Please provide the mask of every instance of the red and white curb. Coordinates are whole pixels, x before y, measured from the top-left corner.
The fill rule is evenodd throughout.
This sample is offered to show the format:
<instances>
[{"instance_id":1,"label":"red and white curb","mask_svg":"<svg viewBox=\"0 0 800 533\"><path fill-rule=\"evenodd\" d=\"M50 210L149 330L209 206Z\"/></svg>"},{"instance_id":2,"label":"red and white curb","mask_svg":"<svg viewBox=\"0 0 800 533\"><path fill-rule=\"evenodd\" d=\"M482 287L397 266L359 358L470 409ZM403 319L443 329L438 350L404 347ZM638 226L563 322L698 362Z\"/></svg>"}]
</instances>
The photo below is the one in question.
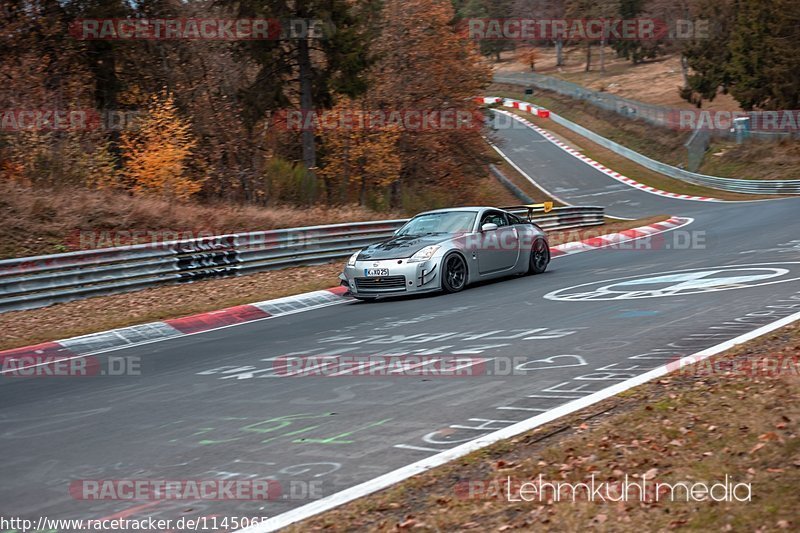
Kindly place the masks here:
<instances>
[{"instance_id":1,"label":"red and white curb","mask_svg":"<svg viewBox=\"0 0 800 533\"><path fill-rule=\"evenodd\" d=\"M343 286L326 290L312 292L173 319L122 328L56 341L8 350L0 351L0 368L12 368L13 370L0 371L0 374L106 352L225 328L261 320L278 317L351 301ZM694 221L690 218L673 217L668 220L650 225L551 247L551 257L555 258L597 249L605 248L648 237L684 226Z\"/></svg>"},{"instance_id":2,"label":"red and white curb","mask_svg":"<svg viewBox=\"0 0 800 533\"><path fill-rule=\"evenodd\" d=\"M497 111L516 120L535 131L557 146L578 159L618 181L625 184L652 194L681 200L711 202L720 202L724 201L715 198L674 193L646 185L621 174L586 156L558 139L548 132L522 117L507 111L499 110ZM479 100L489 104L496 104L530 113L543 118L549 117L551 113L528 103L515 100L492 97L486 97Z\"/></svg>"},{"instance_id":3,"label":"red and white curb","mask_svg":"<svg viewBox=\"0 0 800 533\"><path fill-rule=\"evenodd\" d=\"M625 243L644 238L650 237L686 226L692 223L694 219L687 217L672 217L664 221L619 232L566 243L550 248L551 256L553 258L599 249L618 246L624 250L630 250L629 246L621 246Z\"/></svg>"},{"instance_id":4,"label":"red and white curb","mask_svg":"<svg viewBox=\"0 0 800 533\"><path fill-rule=\"evenodd\" d=\"M345 295L346 290L343 286L331 289L312 292L173 319L122 328L51 342L8 350L0 352L0 368L10 368L14 370L0 371L0 374L53 363L124 348L146 344L229 327L265 319L278 317L346 302L353 300Z\"/></svg>"},{"instance_id":5,"label":"red and white curb","mask_svg":"<svg viewBox=\"0 0 800 533\"><path fill-rule=\"evenodd\" d=\"M549 110L534 105L530 103L511 99L496 97L477 97L476 102L483 104L500 104L504 106L520 110L537 116L541 118L549 118L551 113Z\"/></svg>"}]
</instances>

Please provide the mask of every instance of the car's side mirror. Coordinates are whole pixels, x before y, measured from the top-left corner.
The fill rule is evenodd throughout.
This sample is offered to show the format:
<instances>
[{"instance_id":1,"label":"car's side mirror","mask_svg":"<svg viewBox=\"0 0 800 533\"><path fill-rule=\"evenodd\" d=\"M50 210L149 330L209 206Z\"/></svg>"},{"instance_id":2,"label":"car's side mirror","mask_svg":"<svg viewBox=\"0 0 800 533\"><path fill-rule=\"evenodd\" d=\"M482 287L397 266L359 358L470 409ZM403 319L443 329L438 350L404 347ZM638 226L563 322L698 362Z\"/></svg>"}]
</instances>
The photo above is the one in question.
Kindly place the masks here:
<instances>
[{"instance_id":1,"label":"car's side mirror","mask_svg":"<svg viewBox=\"0 0 800 533\"><path fill-rule=\"evenodd\" d=\"M498 228L497 224L491 223L482 224L481 231L486 232L497 230Z\"/></svg>"}]
</instances>

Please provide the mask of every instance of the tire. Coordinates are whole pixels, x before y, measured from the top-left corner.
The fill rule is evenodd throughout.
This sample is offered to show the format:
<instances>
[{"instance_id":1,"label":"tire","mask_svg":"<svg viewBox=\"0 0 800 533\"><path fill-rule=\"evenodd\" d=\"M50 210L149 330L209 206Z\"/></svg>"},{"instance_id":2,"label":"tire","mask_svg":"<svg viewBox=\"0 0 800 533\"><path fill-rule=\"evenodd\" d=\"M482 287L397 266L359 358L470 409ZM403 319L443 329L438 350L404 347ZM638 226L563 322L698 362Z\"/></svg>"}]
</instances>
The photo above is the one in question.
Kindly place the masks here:
<instances>
[{"instance_id":1,"label":"tire","mask_svg":"<svg viewBox=\"0 0 800 533\"><path fill-rule=\"evenodd\" d=\"M467 281L467 276L468 272L466 263L462 256L457 253L452 253L444 258L442 262L442 289L447 293L453 293L461 291L466 287Z\"/></svg>"},{"instance_id":2,"label":"tire","mask_svg":"<svg viewBox=\"0 0 800 533\"><path fill-rule=\"evenodd\" d=\"M528 274L534 275L545 272L550 261L550 252L546 242L542 239L537 239L534 243L530 252Z\"/></svg>"}]
</instances>

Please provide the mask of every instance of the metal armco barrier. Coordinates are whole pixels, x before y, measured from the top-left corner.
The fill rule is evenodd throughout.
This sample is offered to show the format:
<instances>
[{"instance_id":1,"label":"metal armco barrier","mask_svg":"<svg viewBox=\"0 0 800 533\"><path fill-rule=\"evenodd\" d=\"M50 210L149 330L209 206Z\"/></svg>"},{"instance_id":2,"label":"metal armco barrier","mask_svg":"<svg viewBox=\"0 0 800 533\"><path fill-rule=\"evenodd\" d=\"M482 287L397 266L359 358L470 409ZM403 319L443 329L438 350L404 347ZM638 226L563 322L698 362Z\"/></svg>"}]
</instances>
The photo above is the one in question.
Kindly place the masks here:
<instances>
[{"instance_id":1,"label":"metal armco barrier","mask_svg":"<svg viewBox=\"0 0 800 533\"><path fill-rule=\"evenodd\" d=\"M614 95L604 91L593 90L577 84L542 74L530 73L511 73L494 76L494 82L527 87L532 86L570 97L630 119L639 119L658 126L668 128L674 128L682 109L647 103ZM763 141L777 141L788 138L800 138L800 133L795 130L774 131L755 128L749 131L749 137ZM751 111L746 114L757 124L764 124L768 122L765 117L774 112L770 111ZM710 131L715 137L735 138L736 134L732 127L718 128Z\"/></svg>"},{"instance_id":2,"label":"metal armco barrier","mask_svg":"<svg viewBox=\"0 0 800 533\"><path fill-rule=\"evenodd\" d=\"M556 123L614 152L651 170L684 182L730 192L746 194L771 195L795 195L800 194L800 180L755 180L728 178L712 176L692 172L657 161L602 136L586 128L568 120L550 111L547 116ZM538 106L510 98L492 97L484 97L484 102L491 104L496 103L504 107L519 108L523 106L528 110L542 111Z\"/></svg>"},{"instance_id":3,"label":"metal armco barrier","mask_svg":"<svg viewBox=\"0 0 800 533\"><path fill-rule=\"evenodd\" d=\"M749 194L774 195L793 195L800 194L800 180L755 180L728 178L705 175L678 168L652 159L595 133L552 112L549 117L555 122L587 138L596 143L621 155L651 170L685 182L730 192Z\"/></svg>"},{"instance_id":4,"label":"metal armco barrier","mask_svg":"<svg viewBox=\"0 0 800 533\"><path fill-rule=\"evenodd\" d=\"M29 309L95 296L123 293L164 284L183 283L295 266L319 264L349 256L355 251L368 245L391 237L407 220L402 219L341 224L226 235L185 241L138 245L50 255L0 260L0 312ZM604 224L603 207L560 207L548 213L535 213L535 222L546 230L578 228Z\"/></svg>"}]
</instances>

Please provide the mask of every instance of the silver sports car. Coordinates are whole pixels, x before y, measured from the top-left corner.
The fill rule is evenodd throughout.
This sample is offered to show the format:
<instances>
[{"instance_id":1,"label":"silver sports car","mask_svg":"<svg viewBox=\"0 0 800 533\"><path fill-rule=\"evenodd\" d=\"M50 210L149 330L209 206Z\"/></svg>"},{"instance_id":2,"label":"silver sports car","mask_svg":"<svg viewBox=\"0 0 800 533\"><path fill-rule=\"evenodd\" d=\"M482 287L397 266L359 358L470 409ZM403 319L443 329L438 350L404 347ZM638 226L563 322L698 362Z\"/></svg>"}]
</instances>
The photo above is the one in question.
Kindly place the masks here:
<instances>
[{"instance_id":1,"label":"silver sports car","mask_svg":"<svg viewBox=\"0 0 800 533\"><path fill-rule=\"evenodd\" d=\"M535 274L545 272L550 260L549 244L545 232L532 222L499 208L485 207L464 207L424 212L411 219L388 240L371 245L353 254L349 259L340 278L354 298L365 299L438 291L457 292L474 282L511 275L528 273ZM530 215L532 209L543 206L526 206Z\"/></svg>"}]
</instances>

